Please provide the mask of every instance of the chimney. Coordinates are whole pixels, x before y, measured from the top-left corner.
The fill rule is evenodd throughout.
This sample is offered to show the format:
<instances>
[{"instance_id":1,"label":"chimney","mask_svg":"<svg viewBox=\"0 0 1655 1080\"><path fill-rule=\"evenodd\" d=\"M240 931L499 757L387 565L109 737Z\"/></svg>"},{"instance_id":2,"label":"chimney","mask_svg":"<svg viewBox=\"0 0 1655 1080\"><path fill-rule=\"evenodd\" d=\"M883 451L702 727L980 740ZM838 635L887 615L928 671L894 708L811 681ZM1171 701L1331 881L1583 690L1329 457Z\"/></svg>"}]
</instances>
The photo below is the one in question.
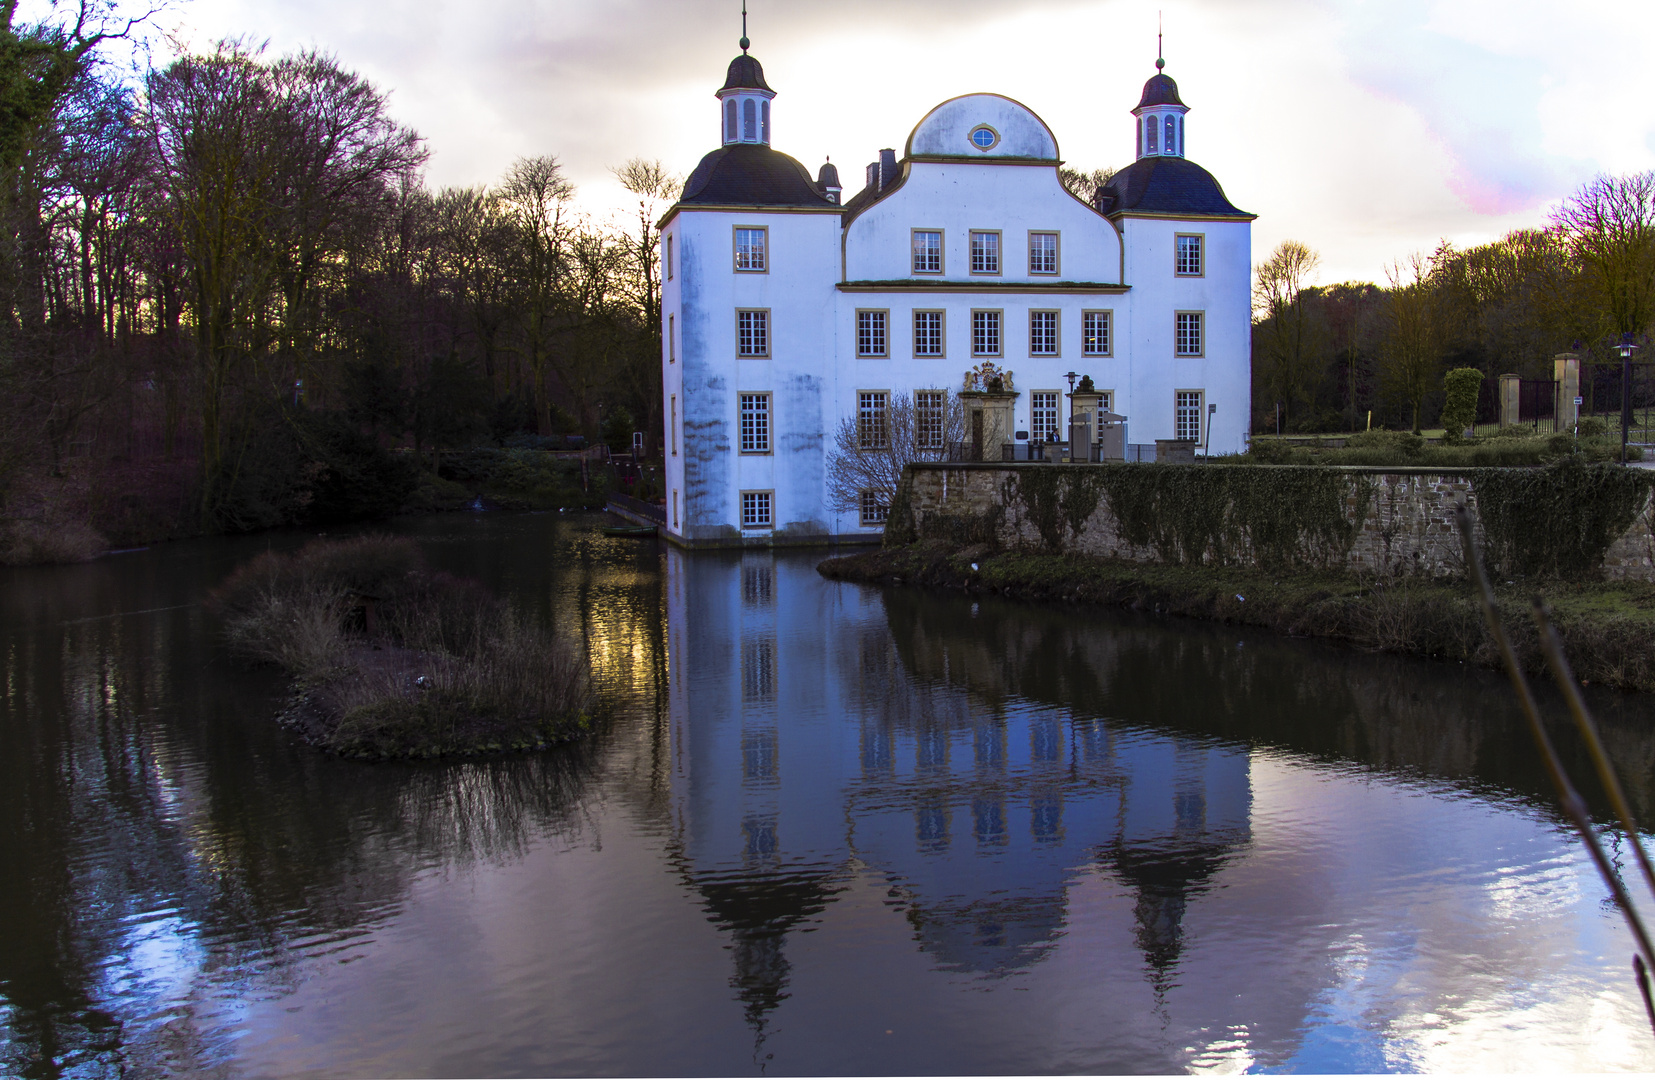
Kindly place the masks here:
<instances>
[{"instance_id":1,"label":"chimney","mask_svg":"<svg viewBox=\"0 0 1655 1080\"><path fill-rule=\"evenodd\" d=\"M872 188L877 192L882 191L893 183L897 175L897 161L894 149L886 148L879 152L879 159L867 165L866 178L867 186Z\"/></svg>"}]
</instances>

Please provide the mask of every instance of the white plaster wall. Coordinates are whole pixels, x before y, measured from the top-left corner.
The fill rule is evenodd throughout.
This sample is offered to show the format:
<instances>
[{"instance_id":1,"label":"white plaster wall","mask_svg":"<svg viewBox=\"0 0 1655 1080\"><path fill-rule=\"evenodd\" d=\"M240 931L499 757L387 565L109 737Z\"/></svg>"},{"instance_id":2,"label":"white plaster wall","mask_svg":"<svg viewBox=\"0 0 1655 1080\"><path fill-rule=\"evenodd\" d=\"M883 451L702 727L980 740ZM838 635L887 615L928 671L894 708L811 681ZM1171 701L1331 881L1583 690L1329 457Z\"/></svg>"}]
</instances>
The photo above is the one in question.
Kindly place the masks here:
<instances>
[{"instance_id":1,"label":"white plaster wall","mask_svg":"<svg viewBox=\"0 0 1655 1080\"><path fill-rule=\"evenodd\" d=\"M1138 444L1175 436L1175 391L1203 389L1206 403L1218 405L1209 441L1212 454L1243 451L1250 414L1250 302L1251 268L1250 223L1245 221L1185 220L1128 216L1122 219L1126 250L1126 279L1132 287L1130 330L1124 323L1121 344L1131 355L1131 382L1116 409L1129 415L1129 438ZM1191 310L1205 311L1204 355L1198 358L1175 356L1175 312ZM1205 275L1181 278L1174 273L1175 235L1195 232L1205 236Z\"/></svg>"},{"instance_id":2,"label":"white plaster wall","mask_svg":"<svg viewBox=\"0 0 1655 1080\"><path fill-rule=\"evenodd\" d=\"M679 394L680 429L679 458L668 461L669 515L672 489L681 492L680 534L690 539L709 538L722 526L739 526L739 493L744 490L774 490L774 529L750 530L753 537L793 531L820 533L828 529L821 507L825 465L823 401L832 398L834 284L838 276L839 215L808 212L701 211L685 208L669 223L665 233L674 237L675 273L663 292L663 315L676 315L679 362L668 365L663 394ZM738 394L745 391L772 394L772 453L764 455L739 454ZM747 307L770 310L770 358L737 358L736 311ZM734 229L738 226L768 228L769 270L764 273L737 273L733 261Z\"/></svg>"},{"instance_id":3,"label":"white plaster wall","mask_svg":"<svg viewBox=\"0 0 1655 1080\"><path fill-rule=\"evenodd\" d=\"M910 162L897 188L853 219L845 235L845 277L849 281L928 278L911 272L911 229L943 229L944 236L943 278L979 281L1078 281L1120 283L1120 240L1110 223L1067 191L1058 180L1056 165L1002 165ZM1002 273L995 279L969 273L969 234L973 229L1002 231ZM1028 234L1031 230L1059 232L1059 272L1056 276L1028 274Z\"/></svg>"},{"instance_id":4,"label":"white plaster wall","mask_svg":"<svg viewBox=\"0 0 1655 1080\"><path fill-rule=\"evenodd\" d=\"M1055 161L1059 156L1056 140L1047 126L1027 107L1002 95L980 93L965 95L943 102L924 117L911 133L905 156L964 156L1036 158ZM988 125L1001 136L997 144L986 150L973 145L968 135L979 125Z\"/></svg>"}]
</instances>

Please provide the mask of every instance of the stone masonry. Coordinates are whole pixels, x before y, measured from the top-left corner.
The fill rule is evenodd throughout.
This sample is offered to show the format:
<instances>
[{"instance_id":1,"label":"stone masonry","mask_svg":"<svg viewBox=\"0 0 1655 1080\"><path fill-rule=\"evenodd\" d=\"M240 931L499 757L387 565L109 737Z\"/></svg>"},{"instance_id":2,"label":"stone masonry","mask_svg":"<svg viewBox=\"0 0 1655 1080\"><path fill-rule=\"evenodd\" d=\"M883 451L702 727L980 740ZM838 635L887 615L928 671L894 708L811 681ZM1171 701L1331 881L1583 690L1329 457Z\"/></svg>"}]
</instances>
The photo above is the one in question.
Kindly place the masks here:
<instances>
[{"instance_id":1,"label":"stone masonry","mask_svg":"<svg viewBox=\"0 0 1655 1080\"><path fill-rule=\"evenodd\" d=\"M1345 519L1358 528L1348 551L1327 551L1310 559L1322 568L1383 577L1403 575L1456 575L1464 569L1454 512L1461 502L1478 512L1472 470L1352 468L1339 469L1346 479ZM1040 549L1044 540L1021 506L1016 494L1018 470L1093 469L1105 466L1006 463L960 464L926 463L909 467L906 498L899 498L893 512L907 517L888 525L919 539L940 538L959 539L992 528L996 542L1011 548ZM1154 549L1133 545L1123 538L1103 493L1079 530L1066 529L1062 551L1148 563L1162 561ZM1612 580L1655 581L1655 526L1648 500L1628 530L1610 544L1603 561L1602 577ZM1227 561L1249 564L1247 551ZM1183 466L1135 466L1139 468L1177 468ZM1482 540L1480 522L1475 526L1479 544Z\"/></svg>"}]
</instances>

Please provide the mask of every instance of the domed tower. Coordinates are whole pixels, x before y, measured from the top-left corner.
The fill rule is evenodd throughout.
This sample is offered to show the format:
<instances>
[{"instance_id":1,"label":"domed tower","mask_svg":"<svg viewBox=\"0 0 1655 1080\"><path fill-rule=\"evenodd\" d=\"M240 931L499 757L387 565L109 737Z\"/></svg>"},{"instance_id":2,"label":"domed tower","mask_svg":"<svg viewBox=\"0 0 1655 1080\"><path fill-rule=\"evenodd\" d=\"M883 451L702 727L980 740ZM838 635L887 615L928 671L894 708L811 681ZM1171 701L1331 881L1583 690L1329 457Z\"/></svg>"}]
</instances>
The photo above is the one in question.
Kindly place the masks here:
<instances>
[{"instance_id":1,"label":"domed tower","mask_svg":"<svg viewBox=\"0 0 1655 1080\"><path fill-rule=\"evenodd\" d=\"M762 65L747 53L751 41L744 34L739 43L743 53L730 62L725 83L716 95L721 103L722 144L726 146L737 144L760 144L768 146L771 142L771 121L770 102L777 95L765 82Z\"/></svg>"},{"instance_id":2,"label":"domed tower","mask_svg":"<svg viewBox=\"0 0 1655 1080\"><path fill-rule=\"evenodd\" d=\"M1185 157L1184 116L1189 110L1180 99L1175 81L1161 72L1165 65L1164 58L1158 57L1155 63L1157 74L1149 79L1144 86L1140 102L1133 111L1137 130L1137 159L1153 156Z\"/></svg>"}]
</instances>

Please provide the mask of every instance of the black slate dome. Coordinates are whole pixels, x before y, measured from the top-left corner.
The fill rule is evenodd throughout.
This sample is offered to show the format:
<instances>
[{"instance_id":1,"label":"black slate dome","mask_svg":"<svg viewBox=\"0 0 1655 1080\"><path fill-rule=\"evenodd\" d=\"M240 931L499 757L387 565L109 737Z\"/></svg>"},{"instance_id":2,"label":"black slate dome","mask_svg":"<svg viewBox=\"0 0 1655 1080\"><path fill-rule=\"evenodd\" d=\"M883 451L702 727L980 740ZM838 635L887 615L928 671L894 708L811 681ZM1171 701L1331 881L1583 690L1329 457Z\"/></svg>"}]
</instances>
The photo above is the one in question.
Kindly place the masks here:
<instances>
[{"instance_id":1,"label":"black slate dome","mask_svg":"<svg viewBox=\"0 0 1655 1080\"><path fill-rule=\"evenodd\" d=\"M760 143L732 143L711 152L704 157L686 181L680 203L688 205L803 206L838 207L824 196L806 168L795 159Z\"/></svg>"},{"instance_id":2,"label":"black slate dome","mask_svg":"<svg viewBox=\"0 0 1655 1080\"><path fill-rule=\"evenodd\" d=\"M1127 211L1218 216L1254 217L1230 203L1216 179L1202 167L1184 158L1176 156L1146 156L1116 173L1099 192L1096 206L1104 215Z\"/></svg>"},{"instance_id":3,"label":"black slate dome","mask_svg":"<svg viewBox=\"0 0 1655 1080\"><path fill-rule=\"evenodd\" d=\"M1171 77L1159 72L1145 83L1141 99L1137 108L1164 105L1184 105L1179 97L1176 83Z\"/></svg>"},{"instance_id":4,"label":"black slate dome","mask_svg":"<svg viewBox=\"0 0 1655 1080\"><path fill-rule=\"evenodd\" d=\"M737 89L757 89L775 93L765 81L761 64L755 58L744 52L733 59L728 68L726 82L719 92Z\"/></svg>"}]
</instances>

